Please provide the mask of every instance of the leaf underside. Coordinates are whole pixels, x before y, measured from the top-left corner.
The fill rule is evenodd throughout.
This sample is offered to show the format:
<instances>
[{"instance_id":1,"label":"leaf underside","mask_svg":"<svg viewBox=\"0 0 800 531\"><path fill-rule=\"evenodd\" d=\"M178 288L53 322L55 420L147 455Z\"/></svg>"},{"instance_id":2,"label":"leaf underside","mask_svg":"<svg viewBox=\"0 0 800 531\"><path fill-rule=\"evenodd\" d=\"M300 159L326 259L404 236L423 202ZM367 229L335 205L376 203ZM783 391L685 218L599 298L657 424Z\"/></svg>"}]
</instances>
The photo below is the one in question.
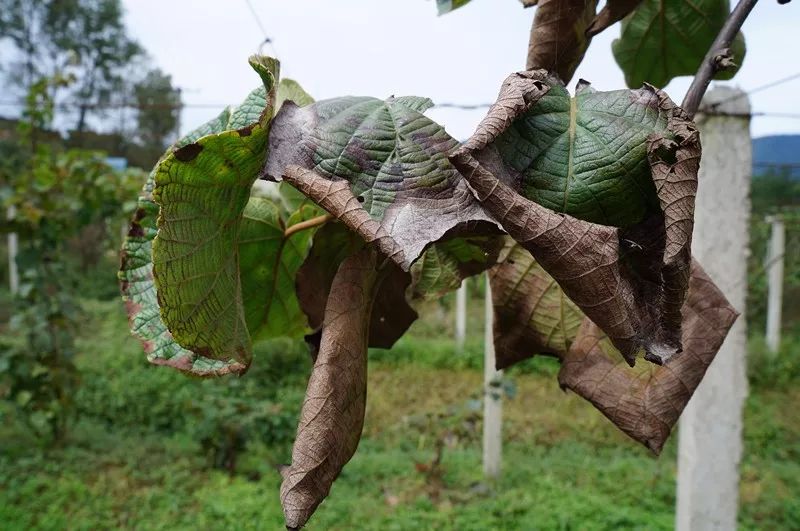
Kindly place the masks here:
<instances>
[{"instance_id":1,"label":"leaf underside","mask_svg":"<svg viewBox=\"0 0 800 531\"><path fill-rule=\"evenodd\" d=\"M293 449L291 465L282 471L283 479L280 495L287 528L298 529L303 526L314 511L327 495L333 482L356 451L363 426L366 401L368 325L380 278L377 272L377 253L372 249L365 249L343 260L332 282L331 293L326 306L320 349L309 380Z\"/></svg>"},{"instance_id":2,"label":"leaf underside","mask_svg":"<svg viewBox=\"0 0 800 531\"><path fill-rule=\"evenodd\" d=\"M584 314L565 294L553 277L548 274L523 247L509 237L506 242L501 261L490 271L494 312L494 340L497 369L504 369L519 361L531 357L534 353L558 356L568 351L584 318Z\"/></svg>"},{"instance_id":3,"label":"leaf underside","mask_svg":"<svg viewBox=\"0 0 800 531\"><path fill-rule=\"evenodd\" d=\"M570 389L589 401L625 433L658 454L677 420L712 361L737 316L736 312L696 261L692 262L687 298L681 310L683 351L662 366L642 362L633 367L628 365L606 335L569 300L552 277L518 244L508 243L502 262L493 269L490 277L495 317L494 335L499 369L539 354L556 356L563 364L558 376L561 387Z\"/></svg>"},{"instance_id":4,"label":"leaf underside","mask_svg":"<svg viewBox=\"0 0 800 531\"><path fill-rule=\"evenodd\" d=\"M665 365L640 364L632 368L623 363L605 334L589 320L585 319L570 350L562 358L562 366L558 378L561 386L572 390L588 400L625 433L658 455L683 410L699 384L738 315L697 262L693 260L687 297L682 310L683 325L682 330L683 352Z\"/></svg>"},{"instance_id":5,"label":"leaf underside","mask_svg":"<svg viewBox=\"0 0 800 531\"><path fill-rule=\"evenodd\" d=\"M309 330L294 289L295 275L304 261L315 229L311 228L285 237L286 228L320 215L322 211L288 184L280 184L263 197L251 196L250 185L257 175L265 155L266 135L263 125L269 122L278 66L266 58L250 62L266 83L251 92L240 106L227 109L177 142L152 173L139 200L139 206L122 251L121 286L128 308L133 333L142 340L150 361L202 376L214 376L247 370L249 342L279 336L300 337ZM175 326L175 315L188 315L188 325L214 331L212 324L222 332L217 343L207 345L177 326L175 339L161 315L162 308L168 315L166 320ZM159 280L167 286L157 291L153 275L153 241L156 237L159 208L152 195L160 171L163 231L155 253L167 273ZM309 103L310 97L293 81L284 79L277 89L279 99ZM225 351L224 337L235 337L245 349L233 354ZM203 322L190 305L200 309L205 304L208 312ZM218 297L209 307L212 296Z\"/></svg>"}]
</instances>

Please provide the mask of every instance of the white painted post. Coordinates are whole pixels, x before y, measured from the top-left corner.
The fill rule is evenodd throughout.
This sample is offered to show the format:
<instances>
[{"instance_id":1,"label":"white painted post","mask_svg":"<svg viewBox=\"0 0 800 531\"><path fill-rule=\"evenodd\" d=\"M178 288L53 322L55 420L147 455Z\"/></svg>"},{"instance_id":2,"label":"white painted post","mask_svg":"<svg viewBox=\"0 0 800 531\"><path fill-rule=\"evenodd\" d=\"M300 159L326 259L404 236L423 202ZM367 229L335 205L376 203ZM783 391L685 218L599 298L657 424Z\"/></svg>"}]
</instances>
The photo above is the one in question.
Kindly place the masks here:
<instances>
[{"instance_id":1,"label":"white painted post","mask_svg":"<svg viewBox=\"0 0 800 531\"><path fill-rule=\"evenodd\" d=\"M9 287L11 294L16 294L19 288L19 275L16 260L18 252L18 235L15 233L8 233L7 238L8 268L9 272ZM7 219L13 219L16 214L16 210L13 205L8 207L7 212Z\"/></svg>"},{"instance_id":2,"label":"white painted post","mask_svg":"<svg viewBox=\"0 0 800 531\"><path fill-rule=\"evenodd\" d=\"M771 235L767 257L768 299L766 330L766 341L769 351L774 354L778 352L780 345L782 310L782 294L784 270L785 238L785 226L783 220L778 216L770 216L766 219L771 225Z\"/></svg>"},{"instance_id":3,"label":"white painted post","mask_svg":"<svg viewBox=\"0 0 800 531\"><path fill-rule=\"evenodd\" d=\"M463 353L466 331L466 316L467 294L467 283L468 279L463 279L461 284L456 293L456 311L455 334L456 352L459 354Z\"/></svg>"},{"instance_id":4,"label":"white painted post","mask_svg":"<svg viewBox=\"0 0 800 531\"><path fill-rule=\"evenodd\" d=\"M498 477L501 469L502 447L502 371L495 370L495 354L493 336L493 308L491 291L488 272L486 278L485 310L484 365L484 403L483 446L483 466L484 474L487 478L494 479Z\"/></svg>"},{"instance_id":5,"label":"white painted post","mask_svg":"<svg viewBox=\"0 0 800 531\"><path fill-rule=\"evenodd\" d=\"M699 114L696 119L701 131L702 152L692 248L694 254L734 307L741 313L680 419L677 494L676 529L680 531L736 530L739 483L738 468L742 451L742 411L747 392L746 367L746 332L745 311L751 171L751 140L749 130L750 103L742 90L723 86L713 89L704 98L701 110L709 104L720 103L714 113Z\"/></svg>"}]
</instances>

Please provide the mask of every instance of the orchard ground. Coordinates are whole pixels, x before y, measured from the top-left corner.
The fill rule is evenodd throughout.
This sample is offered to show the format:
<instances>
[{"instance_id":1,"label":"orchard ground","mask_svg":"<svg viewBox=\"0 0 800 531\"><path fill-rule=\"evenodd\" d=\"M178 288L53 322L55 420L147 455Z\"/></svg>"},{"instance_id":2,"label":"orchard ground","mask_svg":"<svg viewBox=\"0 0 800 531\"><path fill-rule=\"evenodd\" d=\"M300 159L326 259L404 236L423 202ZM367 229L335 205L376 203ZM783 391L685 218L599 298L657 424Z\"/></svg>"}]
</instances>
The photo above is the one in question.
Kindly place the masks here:
<instances>
[{"instance_id":1,"label":"orchard ground","mask_svg":"<svg viewBox=\"0 0 800 531\"><path fill-rule=\"evenodd\" d=\"M674 433L659 459L626 437L588 403L559 389L556 379L557 363L541 356L509 371L505 399L503 475L497 482L486 482L481 475L482 298L479 285L473 284L466 351L456 355L452 342L452 295L424 308L424 316L391 351L370 351L368 410L362 443L307 529L673 529L677 439ZM79 364L83 383L76 399L79 417L65 446L46 450L18 420L7 403L0 405L0 521L3 529L281 529L283 520L278 497L278 464L287 463L310 362L300 343L279 340L258 347L252 369L244 378L203 381L147 364L137 341L129 336L121 302L86 300ZM768 361L758 337L751 342L751 387L745 413L745 453L741 468L740 519L741 529L800 529L800 360L796 359L800 340L788 338L778 363Z\"/></svg>"}]
</instances>

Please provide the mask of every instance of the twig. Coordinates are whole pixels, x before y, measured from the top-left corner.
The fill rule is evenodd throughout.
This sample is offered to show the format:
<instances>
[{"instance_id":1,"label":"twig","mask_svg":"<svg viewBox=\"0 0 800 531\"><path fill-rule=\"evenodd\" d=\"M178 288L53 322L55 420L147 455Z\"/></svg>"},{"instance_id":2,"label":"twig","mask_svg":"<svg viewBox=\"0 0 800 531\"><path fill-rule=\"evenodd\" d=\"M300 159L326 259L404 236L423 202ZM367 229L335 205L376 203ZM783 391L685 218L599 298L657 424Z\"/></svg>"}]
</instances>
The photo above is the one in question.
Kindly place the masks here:
<instances>
[{"instance_id":1,"label":"twig","mask_svg":"<svg viewBox=\"0 0 800 531\"><path fill-rule=\"evenodd\" d=\"M732 65L730 53L730 47L736 35L758 0L740 0L727 19L703 60L682 103L683 110L692 118L698 110L700 103L712 79L717 72Z\"/></svg>"},{"instance_id":2,"label":"twig","mask_svg":"<svg viewBox=\"0 0 800 531\"><path fill-rule=\"evenodd\" d=\"M284 230L284 238L287 238L298 232L321 225L335 218L333 216L327 213L317 217L292 225Z\"/></svg>"}]
</instances>

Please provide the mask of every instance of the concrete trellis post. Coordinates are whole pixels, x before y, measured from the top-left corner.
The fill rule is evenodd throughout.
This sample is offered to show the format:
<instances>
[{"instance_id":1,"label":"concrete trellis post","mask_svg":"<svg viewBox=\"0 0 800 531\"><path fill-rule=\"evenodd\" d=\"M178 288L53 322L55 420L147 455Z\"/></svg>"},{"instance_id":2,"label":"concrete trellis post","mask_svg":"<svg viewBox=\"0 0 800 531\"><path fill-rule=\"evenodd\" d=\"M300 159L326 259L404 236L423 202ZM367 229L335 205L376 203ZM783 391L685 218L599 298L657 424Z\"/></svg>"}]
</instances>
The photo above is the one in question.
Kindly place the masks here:
<instances>
[{"instance_id":1,"label":"concrete trellis post","mask_svg":"<svg viewBox=\"0 0 800 531\"><path fill-rule=\"evenodd\" d=\"M782 294L784 270L785 238L785 226L783 220L777 216L771 216L766 219L771 225L771 235L766 259L768 286L768 301L766 327L766 341L768 349L774 354L779 350L781 337L782 303Z\"/></svg>"},{"instance_id":2,"label":"concrete trellis post","mask_svg":"<svg viewBox=\"0 0 800 531\"><path fill-rule=\"evenodd\" d=\"M742 407L747 393L745 304L750 204L751 156L751 140L749 130L749 103L744 91L727 87L718 87L706 94L701 110L718 103L713 113L698 114L696 119L701 131L702 154L693 239L693 253L734 306L743 315L736 322L680 419L679 442L676 529L680 531L736 530L739 482L738 468L742 450Z\"/></svg>"},{"instance_id":3,"label":"concrete trellis post","mask_svg":"<svg viewBox=\"0 0 800 531\"><path fill-rule=\"evenodd\" d=\"M9 272L9 289L12 294L16 294L19 288L19 275L16 261L16 257L18 253L18 235L15 233L9 233L7 237L8 268ZM16 214L16 210L14 206L9 206L7 210L7 219L13 219Z\"/></svg>"},{"instance_id":4,"label":"concrete trellis post","mask_svg":"<svg viewBox=\"0 0 800 531\"><path fill-rule=\"evenodd\" d=\"M500 475L502 455L502 371L495 370L495 354L493 336L493 308L491 290L488 273L486 279L485 310L484 383L483 465L484 475L488 478L496 478Z\"/></svg>"},{"instance_id":5,"label":"concrete trellis post","mask_svg":"<svg viewBox=\"0 0 800 531\"><path fill-rule=\"evenodd\" d=\"M460 354L463 350L465 341L466 331L466 316L467 294L467 285L468 279L464 279L461 284L456 293L456 311L455 334L456 352Z\"/></svg>"}]
</instances>

